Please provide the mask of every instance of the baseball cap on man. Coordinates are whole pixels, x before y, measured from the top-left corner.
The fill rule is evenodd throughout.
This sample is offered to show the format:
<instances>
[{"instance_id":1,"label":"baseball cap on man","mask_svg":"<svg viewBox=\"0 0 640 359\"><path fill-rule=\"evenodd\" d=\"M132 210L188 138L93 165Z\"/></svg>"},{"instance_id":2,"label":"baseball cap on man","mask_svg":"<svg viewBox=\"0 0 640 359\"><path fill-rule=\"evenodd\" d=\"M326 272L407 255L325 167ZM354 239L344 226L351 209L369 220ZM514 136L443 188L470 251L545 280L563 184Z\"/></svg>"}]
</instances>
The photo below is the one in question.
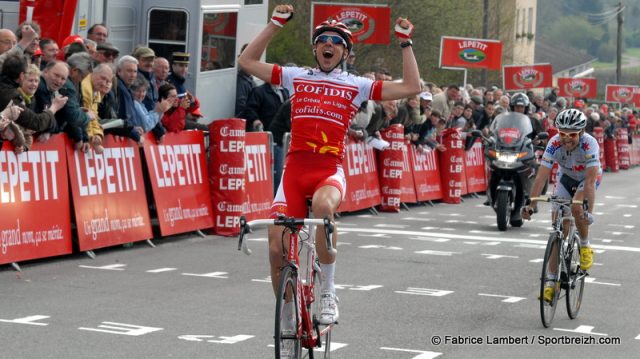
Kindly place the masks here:
<instances>
[{"instance_id":1,"label":"baseball cap on man","mask_svg":"<svg viewBox=\"0 0 640 359\"><path fill-rule=\"evenodd\" d=\"M112 44L108 42L105 42L98 44L96 50L99 51L108 51L118 53L120 52L120 50Z\"/></svg>"},{"instance_id":2,"label":"baseball cap on man","mask_svg":"<svg viewBox=\"0 0 640 359\"><path fill-rule=\"evenodd\" d=\"M154 50L148 47L141 46L139 47L138 47L133 51L132 56L139 59L141 58L156 57Z\"/></svg>"},{"instance_id":3,"label":"baseball cap on man","mask_svg":"<svg viewBox=\"0 0 640 359\"><path fill-rule=\"evenodd\" d=\"M432 94L429 92L425 92L427 91L420 93L420 97L422 100L431 101L432 101Z\"/></svg>"}]
</instances>

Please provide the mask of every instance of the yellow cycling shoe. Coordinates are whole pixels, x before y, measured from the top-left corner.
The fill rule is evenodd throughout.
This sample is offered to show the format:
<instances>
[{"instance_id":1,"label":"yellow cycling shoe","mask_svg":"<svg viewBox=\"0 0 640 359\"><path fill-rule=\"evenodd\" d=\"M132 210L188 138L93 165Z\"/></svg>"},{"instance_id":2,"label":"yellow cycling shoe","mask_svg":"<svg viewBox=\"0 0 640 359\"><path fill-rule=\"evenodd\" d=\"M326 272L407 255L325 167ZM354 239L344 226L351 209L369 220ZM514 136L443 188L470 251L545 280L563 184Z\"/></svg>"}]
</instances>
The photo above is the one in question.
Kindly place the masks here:
<instances>
[{"instance_id":1,"label":"yellow cycling shoe","mask_svg":"<svg viewBox=\"0 0 640 359\"><path fill-rule=\"evenodd\" d=\"M549 303L551 303L554 297L555 293L555 289L553 285L546 285L544 289L544 293L543 296L545 301ZM538 299L540 299L539 296Z\"/></svg>"},{"instance_id":2,"label":"yellow cycling shoe","mask_svg":"<svg viewBox=\"0 0 640 359\"><path fill-rule=\"evenodd\" d=\"M580 248L580 265L581 269L586 270L587 270L592 266L593 262L593 253L594 255L592 248L588 246L587 246Z\"/></svg>"}]
</instances>

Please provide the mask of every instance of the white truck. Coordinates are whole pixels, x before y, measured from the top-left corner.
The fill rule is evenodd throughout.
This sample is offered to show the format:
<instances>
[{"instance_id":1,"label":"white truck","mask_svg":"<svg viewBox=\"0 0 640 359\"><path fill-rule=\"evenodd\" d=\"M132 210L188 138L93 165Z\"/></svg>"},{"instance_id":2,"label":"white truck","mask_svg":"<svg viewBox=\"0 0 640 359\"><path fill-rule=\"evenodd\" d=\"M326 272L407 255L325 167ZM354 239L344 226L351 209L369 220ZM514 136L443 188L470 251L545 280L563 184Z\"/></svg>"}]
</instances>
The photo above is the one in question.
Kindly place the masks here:
<instances>
[{"instance_id":1,"label":"white truck","mask_svg":"<svg viewBox=\"0 0 640 359\"><path fill-rule=\"evenodd\" d=\"M190 53L189 75L186 86L194 92L201 102L201 110L205 123L221 118L228 118L234 116L236 79L238 68L236 62L241 47L252 39L265 25L268 19L268 0L77 0L71 34L77 34L85 37L90 26L96 23L105 23L109 30L109 41L119 48L121 55L131 53L136 45L145 45L154 49L156 55L171 59L171 54L176 51ZM20 6L27 6L42 0L0 1L0 27L13 29L17 27ZM45 0L61 3L74 0Z\"/></svg>"}]
</instances>

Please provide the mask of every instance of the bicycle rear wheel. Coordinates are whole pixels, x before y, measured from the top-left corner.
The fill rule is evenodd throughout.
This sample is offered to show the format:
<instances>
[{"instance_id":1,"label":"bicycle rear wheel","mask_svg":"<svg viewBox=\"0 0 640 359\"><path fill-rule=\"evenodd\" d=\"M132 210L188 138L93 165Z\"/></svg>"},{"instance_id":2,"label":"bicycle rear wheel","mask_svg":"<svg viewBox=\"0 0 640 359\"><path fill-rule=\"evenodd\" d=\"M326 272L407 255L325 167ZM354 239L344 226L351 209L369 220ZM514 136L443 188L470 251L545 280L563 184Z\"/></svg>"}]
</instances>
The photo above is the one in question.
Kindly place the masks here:
<instances>
[{"instance_id":1,"label":"bicycle rear wheel","mask_svg":"<svg viewBox=\"0 0 640 359\"><path fill-rule=\"evenodd\" d=\"M274 335L275 345L275 359L297 359L301 358L302 348L301 339L297 332L297 328L301 325L297 322L300 317L297 300L297 282L299 279L297 274L291 266L285 266L280 273L280 281L276 301L276 307ZM291 319L286 317L287 310L284 309L285 305L293 305L293 309L290 314L295 315L295 327L291 328Z\"/></svg>"},{"instance_id":2,"label":"bicycle rear wheel","mask_svg":"<svg viewBox=\"0 0 640 359\"><path fill-rule=\"evenodd\" d=\"M577 316L581 306L585 279L585 272L580 267L579 238L575 237L570 241L565 260L568 273L567 278L568 281L566 291L566 303L568 315L570 319L575 319Z\"/></svg>"},{"instance_id":3,"label":"bicycle rear wheel","mask_svg":"<svg viewBox=\"0 0 640 359\"><path fill-rule=\"evenodd\" d=\"M540 280L540 290L539 294L540 310L542 323L545 328L549 327L554 317L560 292L559 280L560 272L559 244L562 238L558 238L557 233L552 233L549 238L545 252ZM544 293L546 285L552 285L555 289L553 299L549 302L544 299ZM555 248L556 264L553 269L550 266L552 254L554 248ZM548 276L550 272L556 272L556 278L552 279Z\"/></svg>"}]
</instances>

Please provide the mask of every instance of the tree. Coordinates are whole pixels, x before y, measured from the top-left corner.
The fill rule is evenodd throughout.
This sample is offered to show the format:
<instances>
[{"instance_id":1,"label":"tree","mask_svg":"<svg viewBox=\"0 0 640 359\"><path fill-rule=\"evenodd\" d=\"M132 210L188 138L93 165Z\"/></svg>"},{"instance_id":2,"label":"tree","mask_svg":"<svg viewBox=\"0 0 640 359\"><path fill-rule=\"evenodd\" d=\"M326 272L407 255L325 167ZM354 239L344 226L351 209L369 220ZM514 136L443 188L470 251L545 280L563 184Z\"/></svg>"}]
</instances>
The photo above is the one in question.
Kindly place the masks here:
<instances>
[{"instance_id":1,"label":"tree","mask_svg":"<svg viewBox=\"0 0 640 359\"><path fill-rule=\"evenodd\" d=\"M579 49L584 49L590 54L596 56L599 46L598 40L602 39L604 32L602 28L593 26L584 18L576 16L569 16L558 19L548 27L547 36L555 42L567 45Z\"/></svg>"}]
</instances>

